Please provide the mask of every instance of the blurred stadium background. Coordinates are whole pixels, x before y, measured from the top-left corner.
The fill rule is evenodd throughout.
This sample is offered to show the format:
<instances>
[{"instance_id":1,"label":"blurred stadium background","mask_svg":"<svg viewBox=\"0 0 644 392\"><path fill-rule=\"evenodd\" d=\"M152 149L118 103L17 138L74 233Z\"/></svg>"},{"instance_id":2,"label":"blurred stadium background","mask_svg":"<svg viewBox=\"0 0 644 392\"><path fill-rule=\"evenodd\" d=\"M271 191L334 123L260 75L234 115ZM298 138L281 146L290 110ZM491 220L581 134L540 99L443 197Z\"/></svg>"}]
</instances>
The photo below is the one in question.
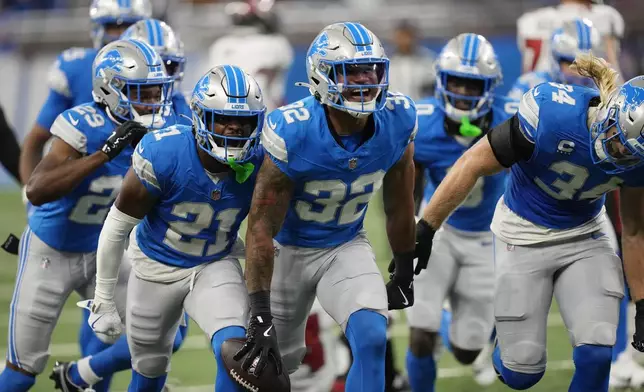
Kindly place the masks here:
<instances>
[{"instance_id":1,"label":"blurred stadium background","mask_svg":"<svg viewBox=\"0 0 644 392\"><path fill-rule=\"evenodd\" d=\"M360 21L375 32L388 46L389 54L395 50L392 39L396 26L405 20L416 26L422 45L435 52L451 37L464 32L473 32L485 35L495 47L503 68L504 83L499 92L506 92L521 72L521 59L516 43L516 20L525 11L559 2L554 0L278 0L276 4L282 31L289 39L294 48L294 61L288 75L286 101L291 102L306 95L308 90L294 86L295 81L305 81L304 56L311 40L322 27L337 21ZM47 94L47 71L61 50L74 46L89 46L88 0L0 0L0 102L20 141L31 127ZM199 0L153 0L155 17L165 20L178 31L185 42L188 59L183 89L189 90L199 76L209 68L208 49L214 40L227 32L230 22L223 11L227 1ZM170 384L180 386L172 391L211 391L216 364L201 333L194 325L188 340L180 352L173 357ZM644 12L644 0L616 0L609 2L625 17L626 33L623 41L620 62L625 79L644 72L644 26L640 19ZM548 331L548 372L535 391L565 391L572 374L571 351L567 333L557 312L553 308ZM25 215L18 188L4 172L0 172L0 240L12 232L18 234L24 229ZM57 326L51 348L52 360L57 359L71 360L78 356L77 336L80 313L73 308L76 299L72 297ZM16 258L3 252L0 256L0 323L0 353L5 351L9 307L15 275ZM445 354L440 364L438 390L463 391L482 390L472 380L470 370L459 366ZM367 229L382 269L386 268L390 255L385 233L380 199L376 198L368 212ZM406 326L401 322L391 330L397 341L397 366L403 369L407 335ZM113 391L125 391L130 374L123 374L115 379ZM53 391L52 384L42 375L33 391ZM508 390L497 382L485 391Z\"/></svg>"}]
</instances>

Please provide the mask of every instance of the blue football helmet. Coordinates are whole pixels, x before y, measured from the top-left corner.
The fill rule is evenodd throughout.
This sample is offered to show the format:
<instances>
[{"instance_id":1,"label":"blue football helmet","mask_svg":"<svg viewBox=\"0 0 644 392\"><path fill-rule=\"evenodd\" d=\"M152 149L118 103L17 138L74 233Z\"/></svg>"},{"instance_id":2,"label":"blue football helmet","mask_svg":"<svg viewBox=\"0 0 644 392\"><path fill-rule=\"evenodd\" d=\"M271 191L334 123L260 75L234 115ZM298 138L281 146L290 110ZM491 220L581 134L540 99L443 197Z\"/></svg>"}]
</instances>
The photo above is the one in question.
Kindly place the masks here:
<instances>
[{"instance_id":1,"label":"blue football helmet","mask_svg":"<svg viewBox=\"0 0 644 392\"><path fill-rule=\"evenodd\" d=\"M376 111L383 109L386 103L387 93L389 85L389 60L379 39L361 24L347 22L333 24L326 27L320 32L308 49L306 60L308 84L300 84L308 87L310 92L323 104L346 112L355 117L365 117Z\"/></svg>"},{"instance_id":2,"label":"blue football helmet","mask_svg":"<svg viewBox=\"0 0 644 392\"><path fill-rule=\"evenodd\" d=\"M120 35L109 34L107 31L108 25L125 25L126 27L138 21L152 16L152 8L150 0L93 0L90 7L90 18L92 27L91 32L91 37L95 48L98 49L108 43L119 39Z\"/></svg>"},{"instance_id":3,"label":"blue football helmet","mask_svg":"<svg viewBox=\"0 0 644 392\"><path fill-rule=\"evenodd\" d=\"M620 173L644 164L644 76L638 76L625 83L612 97L606 106L600 109L595 122L591 123L591 153L594 163L599 164L601 168L609 174Z\"/></svg>"},{"instance_id":4,"label":"blue football helmet","mask_svg":"<svg viewBox=\"0 0 644 392\"><path fill-rule=\"evenodd\" d=\"M179 81L183 80L186 60L183 43L168 24L162 21L155 19L144 19L129 27L120 38L128 38L143 41L151 45L161 57L164 62L168 75Z\"/></svg>"},{"instance_id":5,"label":"blue football helmet","mask_svg":"<svg viewBox=\"0 0 644 392\"><path fill-rule=\"evenodd\" d=\"M562 71L562 63L566 63L571 64L578 55L592 51L595 56L601 56L602 49L600 35L598 31L588 19L576 18L575 19L565 22L563 26L555 31L552 36L550 43L551 49L551 72L553 79L560 83L579 85L589 87L595 87L593 80L590 78L580 76Z\"/></svg>"},{"instance_id":6,"label":"blue football helmet","mask_svg":"<svg viewBox=\"0 0 644 392\"><path fill-rule=\"evenodd\" d=\"M193 91L190 103L193 120L193 125L199 147L218 161L227 164L233 161L239 163L245 162L252 158L259 145L259 137L263 126L266 109L261 90L255 79L236 66L226 65L220 65L213 68L199 80ZM241 124L240 135L228 136L224 132L216 133L216 126L225 126L233 121Z\"/></svg>"},{"instance_id":7,"label":"blue football helmet","mask_svg":"<svg viewBox=\"0 0 644 392\"><path fill-rule=\"evenodd\" d=\"M435 63L435 70L437 79L436 95L440 107L449 118L457 122L462 122L464 117L470 120L475 120L485 115L491 110L494 90L503 80L501 67L493 47L483 36L465 32L450 40L441 51ZM450 91L449 85L453 83L459 84L459 91L471 91L471 93L461 93Z\"/></svg>"},{"instance_id":8,"label":"blue football helmet","mask_svg":"<svg viewBox=\"0 0 644 392\"><path fill-rule=\"evenodd\" d=\"M135 120L148 127L157 128L163 127L165 121L162 114L171 109L172 102L171 98L172 94L173 78L168 76L159 55L145 42L134 40L117 40L106 45L98 53L93 64L93 86L92 94L96 102L104 104L111 115L118 122L130 120Z\"/></svg>"}]
</instances>

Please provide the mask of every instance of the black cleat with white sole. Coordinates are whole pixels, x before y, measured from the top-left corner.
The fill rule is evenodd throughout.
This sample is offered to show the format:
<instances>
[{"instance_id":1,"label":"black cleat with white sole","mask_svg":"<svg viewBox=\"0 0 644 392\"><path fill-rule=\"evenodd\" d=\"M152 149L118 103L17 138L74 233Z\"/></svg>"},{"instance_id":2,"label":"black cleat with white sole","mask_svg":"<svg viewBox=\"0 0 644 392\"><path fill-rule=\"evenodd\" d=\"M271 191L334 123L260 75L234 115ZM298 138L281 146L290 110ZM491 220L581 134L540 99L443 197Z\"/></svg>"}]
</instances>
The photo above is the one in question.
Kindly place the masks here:
<instances>
[{"instance_id":1,"label":"black cleat with white sole","mask_svg":"<svg viewBox=\"0 0 644 392\"><path fill-rule=\"evenodd\" d=\"M55 365L49 378L54 381L55 385L55 389L60 390L64 392L93 392L92 388L86 388L80 387L71 382L68 377L68 371L70 367L74 362L60 362L56 361Z\"/></svg>"}]
</instances>

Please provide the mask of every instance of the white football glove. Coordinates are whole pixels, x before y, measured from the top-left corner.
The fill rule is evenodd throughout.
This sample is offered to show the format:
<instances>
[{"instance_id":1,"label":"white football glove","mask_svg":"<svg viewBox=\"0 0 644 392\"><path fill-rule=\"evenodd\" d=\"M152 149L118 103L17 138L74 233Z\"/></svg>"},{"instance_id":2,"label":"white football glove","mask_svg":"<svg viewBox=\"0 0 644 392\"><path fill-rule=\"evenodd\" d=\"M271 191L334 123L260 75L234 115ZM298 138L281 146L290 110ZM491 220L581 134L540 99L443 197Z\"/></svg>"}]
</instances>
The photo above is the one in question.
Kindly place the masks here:
<instances>
[{"instance_id":1,"label":"white football glove","mask_svg":"<svg viewBox=\"0 0 644 392\"><path fill-rule=\"evenodd\" d=\"M101 341L107 344L112 344L116 342L120 336L123 330L122 323L115 304L113 301L105 302L101 302L91 299L87 300L77 302L78 307L90 310L90 315L88 321L89 325Z\"/></svg>"}]
</instances>

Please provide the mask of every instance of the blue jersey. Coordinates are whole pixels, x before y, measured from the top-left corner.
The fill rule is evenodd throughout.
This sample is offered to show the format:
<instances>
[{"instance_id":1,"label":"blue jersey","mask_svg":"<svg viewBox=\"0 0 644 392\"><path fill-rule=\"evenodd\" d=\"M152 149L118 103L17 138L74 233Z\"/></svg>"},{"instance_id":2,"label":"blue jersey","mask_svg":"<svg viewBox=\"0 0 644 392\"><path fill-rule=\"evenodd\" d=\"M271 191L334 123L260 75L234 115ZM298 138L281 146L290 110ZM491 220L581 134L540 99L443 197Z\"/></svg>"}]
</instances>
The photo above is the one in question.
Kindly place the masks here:
<instances>
[{"instance_id":1,"label":"blue jersey","mask_svg":"<svg viewBox=\"0 0 644 392\"><path fill-rule=\"evenodd\" d=\"M62 52L58 57L50 71L48 79L49 93L47 99L42 107L37 119L37 124L45 129L49 130L59 114L68 109L89 102L93 102L92 91L92 65L98 51L92 48L71 48Z\"/></svg>"},{"instance_id":2,"label":"blue jersey","mask_svg":"<svg viewBox=\"0 0 644 392\"><path fill-rule=\"evenodd\" d=\"M169 265L187 268L221 259L229 254L236 240L240 224L248 214L257 172L264 156L261 147L251 160L255 165L255 170L249 179L239 184L231 174L215 182L205 171L197 153L197 146L191 127L179 125L147 134L138 145L133 157L133 169L147 190L158 198L157 203L138 226L136 234L139 247L150 259Z\"/></svg>"},{"instance_id":3,"label":"blue jersey","mask_svg":"<svg viewBox=\"0 0 644 392\"><path fill-rule=\"evenodd\" d=\"M554 78L550 72L542 71L536 71L527 73L519 77L508 94L508 97L519 101L524 94L531 89L536 86L540 84L550 82L554 82Z\"/></svg>"},{"instance_id":4,"label":"blue jersey","mask_svg":"<svg viewBox=\"0 0 644 392\"><path fill-rule=\"evenodd\" d=\"M522 98L518 115L521 130L527 139L534 143L534 152L528 161L520 161L512 166L504 198L506 204L514 213L535 224L554 229L569 229L582 225L596 216L603 206L606 193L622 185L636 187L644 186L644 168L638 168L618 174L608 174L592 162L589 129L587 124L588 110L591 99L598 97L598 91L589 88L552 83L538 85Z\"/></svg>"},{"instance_id":5,"label":"blue jersey","mask_svg":"<svg viewBox=\"0 0 644 392\"><path fill-rule=\"evenodd\" d=\"M416 111L414 101L403 95L390 93L385 108L372 114L375 127L374 134L354 151L347 150L335 140L330 130L323 105L313 97L309 97L274 111L267 118L262 135L263 145L275 163L295 184L293 196L283 226L276 238L279 244L319 248L333 247L351 240L361 231L368 202L381 185L386 172L400 159L416 131Z\"/></svg>"},{"instance_id":6,"label":"blue jersey","mask_svg":"<svg viewBox=\"0 0 644 392\"><path fill-rule=\"evenodd\" d=\"M90 252L96 250L99 236L104 220L119 191L124 176L130 166L133 148L128 146L119 155L90 174L69 194L57 200L35 208L29 219L29 226L38 237L51 247L61 251L74 252ZM106 140L115 129L116 124L110 120L105 111L97 103L88 103L63 112L52 125L51 132L82 154L88 155L100 150Z\"/></svg>"},{"instance_id":7,"label":"blue jersey","mask_svg":"<svg viewBox=\"0 0 644 392\"><path fill-rule=\"evenodd\" d=\"M424 199L429 200L449 170L463 153L477 141L471 138L457 137L447 134L445 127L445 114L439 107L436 98L431 98L417 103L418 115L418 131L415 142L415 149L414 160L424 166L427 185L424 192ZM493 175L480 178L466 200L447 220L448 224L460 230L467 231L489 231L496 204L505 189L506 171ZM505 121L513 115L518 110L518 102L501 97L495 97L492 111L491 128Z\"/></svg>"}]
</instances>

